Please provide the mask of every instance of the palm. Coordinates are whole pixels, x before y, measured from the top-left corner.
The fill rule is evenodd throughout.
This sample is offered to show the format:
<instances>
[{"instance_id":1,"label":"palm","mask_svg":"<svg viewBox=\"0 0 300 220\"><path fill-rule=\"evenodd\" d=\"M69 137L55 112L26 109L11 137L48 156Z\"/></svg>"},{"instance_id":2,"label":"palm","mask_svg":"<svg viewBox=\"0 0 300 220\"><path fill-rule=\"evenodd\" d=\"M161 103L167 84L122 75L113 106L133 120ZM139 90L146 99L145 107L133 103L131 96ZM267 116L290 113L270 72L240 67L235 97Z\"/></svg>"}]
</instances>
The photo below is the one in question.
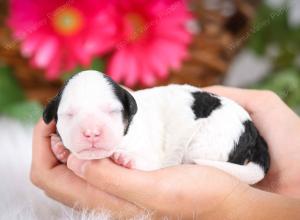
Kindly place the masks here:
<instances>
[{"instance_id":1,"label":"palm","mask_svg":"<svg viewBox=\"0 0 300 220\"><path fill-rule=\"evenodd\" d=\"M233 99L248 111L260 133L268 143L271 160L271 167L265 179L256 186L265 190L287 195L300 197L300 177L299 173L300 169L300 137L299 133L300 129L300 120L298 116L282 102L278 96L271 92L266 91L248 90L232 88L228 88L220 86L212 86L204 89L210 92Z\"/></svg>"},{"instance_id":2,"label":"palm","mask_svg":"<svg viewBox=\"0 0 300 220\"><path fill-rule=\"evenodd\" d=\"M268 191L274 192L291 196L296 196L300 197L300 190L299 186L300 182L300 176L298 175L300 168L300 138L299 134L300 128L300 122L299 117L294 114L286 105L277 105L282 101L275 97L268 101L264 108L255 108L250 113L255 124L263 137L264 137L268 144L271 158L271 166L268 174L264 180L257 185L258 187Z\"/></svg>"}]
</instances>

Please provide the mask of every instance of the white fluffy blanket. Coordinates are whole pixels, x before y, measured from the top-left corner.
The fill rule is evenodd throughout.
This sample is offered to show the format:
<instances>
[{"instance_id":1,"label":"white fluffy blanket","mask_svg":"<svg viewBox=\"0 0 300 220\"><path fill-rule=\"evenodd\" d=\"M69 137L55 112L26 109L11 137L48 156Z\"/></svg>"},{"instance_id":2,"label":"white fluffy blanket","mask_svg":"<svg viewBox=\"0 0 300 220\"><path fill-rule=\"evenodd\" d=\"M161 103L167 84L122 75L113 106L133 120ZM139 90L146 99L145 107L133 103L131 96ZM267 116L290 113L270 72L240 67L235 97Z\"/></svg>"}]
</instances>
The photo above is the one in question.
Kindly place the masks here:
<instances>
[{"instance_id":1,"label":"white fluffy blanket","mask_svg":"<svg viewBox=\"0 0 300 220\"><path fill-rule=\"evenodd\" d=\"M24 125L19 122L6 118L0 117L0 201L0 220L38 220L42 219L53 220L73 219L75 220L110 219L108 214L104 213L100 213L96 214L92 213L78 213L73 210L62 205L46 197L46 196L43 192L32 185L29 179L29 173L31 157L32 125ZM146 219L142 217L138 219Z\"/></svg>"}]
</instances>

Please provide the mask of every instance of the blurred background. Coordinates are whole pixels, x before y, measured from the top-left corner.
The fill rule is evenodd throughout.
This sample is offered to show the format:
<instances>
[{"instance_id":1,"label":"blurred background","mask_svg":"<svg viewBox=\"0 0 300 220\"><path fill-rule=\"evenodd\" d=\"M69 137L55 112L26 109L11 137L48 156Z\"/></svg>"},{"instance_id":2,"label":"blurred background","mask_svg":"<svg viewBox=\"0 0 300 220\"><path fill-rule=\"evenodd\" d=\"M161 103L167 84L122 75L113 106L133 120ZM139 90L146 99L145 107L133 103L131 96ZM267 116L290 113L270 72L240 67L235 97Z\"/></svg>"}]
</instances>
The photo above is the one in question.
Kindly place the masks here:
<instances>
[{"instance_id":1,"label":"blurred background","mask_svg":"<svg viewBox=\"0 0 300 220\"><path fill-rule=\"evenodd\" d=\"M198 86L206 86L218 84L248 88L271 89L300 115L300 0L206 0L198 1L176 0L155 0L151 1L133 0L120 1L88 0L55 0L46 2L41 0L2 0L0 7L0 115L27 122L35 122L41 113L43 105L54 95L65 80L80 70L93 69L101 71L109 75L115 80L133 89L138 89L173 83L187 83Z\"/></svg>"}]
</instances>

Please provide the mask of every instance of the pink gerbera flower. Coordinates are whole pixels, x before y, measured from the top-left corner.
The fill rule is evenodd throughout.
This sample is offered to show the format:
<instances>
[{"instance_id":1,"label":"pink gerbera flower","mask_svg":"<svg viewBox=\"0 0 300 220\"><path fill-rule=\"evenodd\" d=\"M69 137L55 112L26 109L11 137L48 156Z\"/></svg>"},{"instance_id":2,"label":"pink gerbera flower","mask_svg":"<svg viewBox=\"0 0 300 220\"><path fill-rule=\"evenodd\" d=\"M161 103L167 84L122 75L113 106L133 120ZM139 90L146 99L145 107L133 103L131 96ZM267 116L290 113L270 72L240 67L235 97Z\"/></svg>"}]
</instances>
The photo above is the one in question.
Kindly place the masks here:
<instances>
[{"instance_id":1,"label":"pink gerbera flower","mask_svg":"<svg viewBox=\"0 0 300 220\"><path fill-rule=\"evenodd\" d=\"M48 79L52 79L57 78L62 71L69 71L79 64L86 66L90 64L93 57L103 53L111 49L114 44L114 40L113 36L116 36L116 27L108 15L106 7L103 1L95 0L53 0L49 1L37 0L10 0L10 14L8 23L11 28L16 39L21 41L21 51L23 55L30 58L33 65L37 67L46 69Z\"/></svg>"},{"instance_id":2,"label":"pink gerbera flower","mask_svg":"<svg viewBox=\"0 0 300 220\"><path fill-rule=\"evenodd\" d=\"M116 0L110 5L115 9L114 19L117 23L119 36L119 42L116 49L113 54L108 66L108 72L113 79L119 82L124 82L127 86L131 87L139 83L141 83L147 86L151 86L159 79L167 78L170 68L176 69L180 68L183 59L187 57L187 47L191 40L191 33L187 31L187 24L192 17L188 10L184 0Z\"/></svg>"}]
</instances>

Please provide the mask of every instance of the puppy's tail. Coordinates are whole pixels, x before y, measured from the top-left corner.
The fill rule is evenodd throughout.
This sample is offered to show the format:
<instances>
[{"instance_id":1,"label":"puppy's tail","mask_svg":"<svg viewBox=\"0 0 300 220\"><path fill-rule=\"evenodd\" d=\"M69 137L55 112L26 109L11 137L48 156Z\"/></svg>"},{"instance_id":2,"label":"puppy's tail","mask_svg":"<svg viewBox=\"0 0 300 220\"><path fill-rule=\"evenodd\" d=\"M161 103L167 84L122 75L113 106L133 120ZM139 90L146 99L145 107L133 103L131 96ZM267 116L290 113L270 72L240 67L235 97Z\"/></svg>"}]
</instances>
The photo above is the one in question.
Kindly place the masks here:
<instances>
[{"instance_id":1,"label":"puppy's tail","mask_svg":"<svg viewBox=\"0 0 300 220\"><path fill-rule=\"evenodd\" d=\"M248 164L244 165L240 165L228 162L218 161L196 159L198 160L194 160L195 164L202 165L214 167L232 175L233 176L246 183L251 185L256 183L260 181L264 178L265 174L265 170L258 164L254 162L249 162Z\"/></svg>"}]
</instances>

